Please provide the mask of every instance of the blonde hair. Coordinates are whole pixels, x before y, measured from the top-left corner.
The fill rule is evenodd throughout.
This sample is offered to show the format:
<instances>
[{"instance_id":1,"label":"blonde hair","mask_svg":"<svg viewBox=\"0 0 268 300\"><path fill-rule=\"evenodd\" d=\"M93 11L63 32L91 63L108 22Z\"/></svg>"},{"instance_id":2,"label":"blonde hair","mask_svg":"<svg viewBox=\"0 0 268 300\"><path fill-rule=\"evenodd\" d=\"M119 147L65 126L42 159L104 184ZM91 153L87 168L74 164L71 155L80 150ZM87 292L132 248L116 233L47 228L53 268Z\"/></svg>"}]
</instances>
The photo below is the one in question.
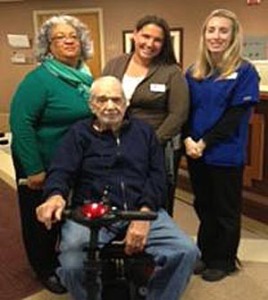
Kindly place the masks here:
<instances>
[{"instance_id":1,"label":"blonde hair","mask_svg":"<svg viewBox=\"0 0 268 300\"><path fill-rule=\"evenodd\" d=\"M198 53L196 61L192 69L192 76L198 80L201 80L212 75L215 71L216 68L219 73L219 78L224 78L233 73L236 68L240 65L243 59L242 54L242 29L237 17L234 13L228 10L224 9L219 9L213 11L206 19L202 27ZM207 27L208 22L214 17L220 17L229 19L232 23L232 35L231 39L230 44L223 54L221 62L216 65L213 62L210 54L206 46L205 39L205 34Z\"/></svg>"}]
</instances>

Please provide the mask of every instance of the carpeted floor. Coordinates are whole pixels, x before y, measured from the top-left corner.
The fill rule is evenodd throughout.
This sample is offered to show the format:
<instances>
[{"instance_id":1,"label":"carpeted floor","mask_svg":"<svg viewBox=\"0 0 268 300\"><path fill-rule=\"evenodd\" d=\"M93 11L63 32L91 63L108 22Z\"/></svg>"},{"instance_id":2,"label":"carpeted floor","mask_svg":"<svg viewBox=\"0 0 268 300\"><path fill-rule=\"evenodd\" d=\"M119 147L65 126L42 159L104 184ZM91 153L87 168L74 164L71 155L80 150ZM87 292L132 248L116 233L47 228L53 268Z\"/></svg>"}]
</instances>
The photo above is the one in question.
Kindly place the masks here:
<instances>
[{"instance_id":1,"label":"carpeted floor","mask_svg":"<svg viewBox=\"0 0 268 300\"><path fill-rule=\"evenodd\" d=\"M248 222L248 218L243 218L240 246L238 252L238 256L242 264L241 270L228 277L221 281L212 283L202 280L200 276L192 276L189 284L181 300L264 300L268 300L268 238L266 226L260 226L256 223ZM188 198L193 195L185 195L181 190L177 192L177 199L181 199L175 203L174 218L181 228L185 230L191 237L196 235L199 222L190 203L193 203Z\"/></svg>"},{"instance_id":2,"label":"carpeted floor","mask_svg":"<svg viewBox=\"0 0 268 300\"><path fill-rule=\"evenodd\" d=\"M21 239L18 210L16 200L16 193L10 186L0 179L0 243L1 247L0 254L0 300L20 300L41 290L41 287L34 277L28 265L25 255Z\"/></svg>"},{"instance_id":3,"label":"carpeted floor","mask_svg":"<svg viewBox=\"0 0 268 300\"><path fill-rule=\"evenodd\" d=\"M243 261L243 267L240 271L235 274L229 276L225 279L216 283L206 282L202 280L199 276L192 276L191 280L187 288L185 293L182 298L182 300L268 300L268 263L259 263L253 262Z\"/></svg>"}]
</instances>

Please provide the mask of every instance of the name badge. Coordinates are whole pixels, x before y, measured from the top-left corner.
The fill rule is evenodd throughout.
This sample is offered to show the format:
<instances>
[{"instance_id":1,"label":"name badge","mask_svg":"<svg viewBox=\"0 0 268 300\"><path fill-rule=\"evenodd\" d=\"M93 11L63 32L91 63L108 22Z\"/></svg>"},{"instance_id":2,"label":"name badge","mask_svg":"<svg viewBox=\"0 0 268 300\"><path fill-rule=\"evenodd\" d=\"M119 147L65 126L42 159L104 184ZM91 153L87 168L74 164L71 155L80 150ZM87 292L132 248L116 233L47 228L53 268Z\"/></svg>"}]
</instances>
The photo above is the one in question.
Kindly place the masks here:
<instances>
[{"instance_id":1,"label":"name badge","mask_svg":"<svg viewBox=\"0 0 268 300\"><path fill-rule=\"evenodd\" d=\"M238 74L239 73L235 72L226 77L226 79L236 79L238 75Z\"/></svg>"},{"instance_id":2,"label":"name badge","mask_svg":"<svg viewBox=\"0 0 268 300\"><path fill-rule=\"evenodd\" d=\"M150 84L150 91L153 92L160 92L164 93L166 90L166 86L165 84L161 84L154 83Z\"/></svg>"}]
</instances>

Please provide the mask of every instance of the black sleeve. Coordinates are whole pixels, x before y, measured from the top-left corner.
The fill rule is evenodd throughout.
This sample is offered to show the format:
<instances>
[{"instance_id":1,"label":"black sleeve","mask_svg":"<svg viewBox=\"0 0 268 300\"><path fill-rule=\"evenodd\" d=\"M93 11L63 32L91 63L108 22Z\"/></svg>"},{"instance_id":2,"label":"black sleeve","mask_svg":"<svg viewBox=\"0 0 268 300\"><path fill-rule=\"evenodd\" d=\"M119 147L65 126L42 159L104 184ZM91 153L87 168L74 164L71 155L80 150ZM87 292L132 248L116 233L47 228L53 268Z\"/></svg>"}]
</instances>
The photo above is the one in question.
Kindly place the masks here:
<instances>
[{"instance_id":1,"label":"black sleeve","mask_svg":"<svg viewBox=\"0 0 268 300\"><path fill-rule=\"evenodd\" d=\"M76 124L69 129L69 130L64 136L61 141L54 156L48 169L44 187L43 194L44 199L57 194L61 195L64 199L68 198L70 191L75 181L79 174L79 167L83 158L83 147L81 147L79 136Z\"/></svg>"},{"instance_id":2,"label":"black sleeve","mask_svg":"<svg viewBox=\"0 0 268 300\"><path fill-rule=\"evenodd\" d=\"M231 107L228 109L226 111L220 119L202 138L204 142L205 142L207 147L211 147L211 146L224 140L231 136L238 126L243 116L248 112L249 107L248 103L243 105L235 106Z\"/></svg>"},{"instance_id":3,"label":"black sleeve","mask_svg":"<svg viewBox=\"0 0 268 300\"><path fill-rule=\"evenodd\" d=\"M186 139L186 138L191 136L191 132L189 122L189 117L188 119L184 124L182 127L182 132L181 136L182 140Z\"/></svg>"}]
</instances>

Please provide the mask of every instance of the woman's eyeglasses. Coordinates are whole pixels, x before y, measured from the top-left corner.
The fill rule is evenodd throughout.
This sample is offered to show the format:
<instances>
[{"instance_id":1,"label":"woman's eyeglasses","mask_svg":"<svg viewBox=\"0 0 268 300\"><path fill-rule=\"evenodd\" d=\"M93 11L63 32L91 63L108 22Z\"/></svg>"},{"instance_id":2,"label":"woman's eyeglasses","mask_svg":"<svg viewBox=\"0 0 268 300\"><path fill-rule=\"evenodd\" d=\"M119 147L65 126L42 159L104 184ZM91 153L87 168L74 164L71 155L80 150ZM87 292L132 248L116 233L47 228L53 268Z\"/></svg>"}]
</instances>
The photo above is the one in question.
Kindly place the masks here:
<instances>
[{"instance_id":1,"label":"woman's eyeglasses","mask_svg":"<svg viewBox=\"0 0 268 300\"><path fill-rule=\"evenodd\" d=\"M72 41L78 41L79 39L80 38L76 35L64 36L66 35L60 35L52 37L51 36L51 41L66 42L71 40Z\"/></svg>"}]
</instances>

